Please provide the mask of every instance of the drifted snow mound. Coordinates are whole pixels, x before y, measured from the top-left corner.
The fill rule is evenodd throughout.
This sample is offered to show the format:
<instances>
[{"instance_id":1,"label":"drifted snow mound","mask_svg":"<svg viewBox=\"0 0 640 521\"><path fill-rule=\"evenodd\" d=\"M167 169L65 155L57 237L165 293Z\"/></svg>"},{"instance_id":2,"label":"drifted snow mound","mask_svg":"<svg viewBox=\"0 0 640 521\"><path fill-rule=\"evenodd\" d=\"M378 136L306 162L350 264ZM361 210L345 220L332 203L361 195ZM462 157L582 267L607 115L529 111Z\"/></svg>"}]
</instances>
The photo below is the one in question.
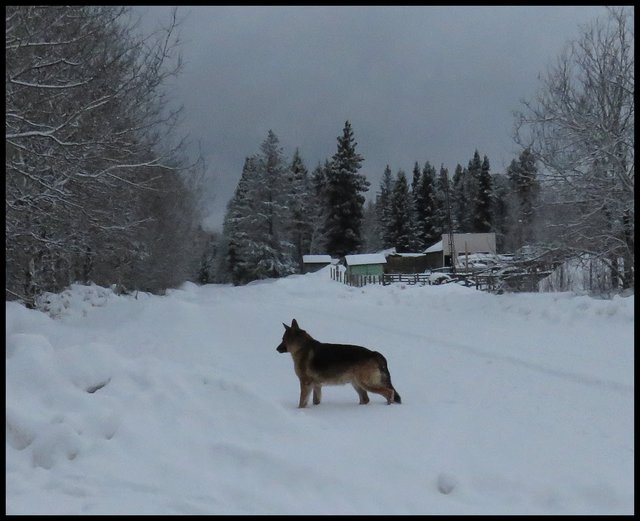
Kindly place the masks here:
<instances>
[{"instance_id":1,"label":"drifted snow mound","mask_svg":"<svg viewBox=\"0 0 640 521\"><path fill-rule=\"evenodd\" d=\"M39 296L36 300L36 308L46 313L52 317L60 317L74 313L86 316L87 312L93 307L101 307L106 305L108 301L116 296L114 292L114 287L106 288L94 284L87 286L77 284L73 284L67 289L58 294L46 292Z\"/></svg>"}]
</instances>

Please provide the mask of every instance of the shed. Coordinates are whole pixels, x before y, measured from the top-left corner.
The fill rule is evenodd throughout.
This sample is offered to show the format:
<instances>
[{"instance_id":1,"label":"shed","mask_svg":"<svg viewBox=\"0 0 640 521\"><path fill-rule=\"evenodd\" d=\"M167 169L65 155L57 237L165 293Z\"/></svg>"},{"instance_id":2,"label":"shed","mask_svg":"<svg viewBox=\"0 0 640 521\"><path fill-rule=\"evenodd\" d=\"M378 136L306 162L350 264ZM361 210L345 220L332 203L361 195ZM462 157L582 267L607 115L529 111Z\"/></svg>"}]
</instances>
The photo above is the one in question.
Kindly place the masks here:
<instances>
[{"instance_id":1,"label":"shed","mask_svg":"<svg viewBox=\"0 0 640 521\"><path fill-rule=\"evenodd\" d=\"M332 263L332 259L330 255L303 255L303 273L308 273L315 272L319 270Z\"/></svg>"},{"instance_id":2,"label":"shed","mask_svg":"<svg viewBox=\"0 0 640 521\"><path fill-rule=\"evenodd\" d=\"M425 261L426 267L425 269L436 269L444 267L443 246L443 242L444 241L440 240L425 250L424 251L426 259Z\"/></svg>"},{"instance_id":3,"label":"shed","mask_svg":"<svg viewBox=\"0 0 640 521\"><path fill-rule=\"evenodd\" d=\"M400 273L407 274L422 273L431 266L428 265L428 256L424 253L396 253L396 251L386 254L387 264L383 270L387 273Z\"/></svg>"},{"instance_id":4,"label":"shed","mask_svg":"<svg viewBox=\"0 0 640 521\"><path fill-rule=\"evenodd\" d=\"M460 254L489 253L496 254L496 236L494 232L488 233L453 233L454 252L456 257ZM435 263L438 258L438 267L451 266L451 254L448 234L443 234L441 240L428 248L423 252L429 257L429 263Z\"/></svg>"},{"instance_id":5,"label":"shed","mask_svg":"<svg viewBox=\"0 0 640 521\"><path fill-rule=\"evenodd\" d=\"M383 275L384 271L384 266L387 262L385 256L380 253L371 253L367 254L345 255L346 273L349 275Z\"/></svg>"}]
</instances>

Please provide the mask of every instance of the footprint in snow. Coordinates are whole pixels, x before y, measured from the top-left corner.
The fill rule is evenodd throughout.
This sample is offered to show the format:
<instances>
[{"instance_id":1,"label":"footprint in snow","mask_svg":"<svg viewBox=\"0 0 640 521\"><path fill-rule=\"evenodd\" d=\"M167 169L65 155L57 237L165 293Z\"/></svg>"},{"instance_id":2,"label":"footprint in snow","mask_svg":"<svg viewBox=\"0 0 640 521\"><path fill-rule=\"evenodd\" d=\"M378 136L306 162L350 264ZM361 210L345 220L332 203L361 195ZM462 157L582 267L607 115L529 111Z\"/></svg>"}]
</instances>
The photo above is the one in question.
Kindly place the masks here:
<instances>
[{"instance_id":1,"label":"footprint in snow","mask_svg":"<svg viewBox=\"0 0 640 521\"><path fill-rule=\"evenodd\" d=\"M447 495L451 493L458 485L458 481L456 477L450 474L446 473L440 473L437 480L437 486L439 491L443 494Z\"/></svg>"}]
</instances>

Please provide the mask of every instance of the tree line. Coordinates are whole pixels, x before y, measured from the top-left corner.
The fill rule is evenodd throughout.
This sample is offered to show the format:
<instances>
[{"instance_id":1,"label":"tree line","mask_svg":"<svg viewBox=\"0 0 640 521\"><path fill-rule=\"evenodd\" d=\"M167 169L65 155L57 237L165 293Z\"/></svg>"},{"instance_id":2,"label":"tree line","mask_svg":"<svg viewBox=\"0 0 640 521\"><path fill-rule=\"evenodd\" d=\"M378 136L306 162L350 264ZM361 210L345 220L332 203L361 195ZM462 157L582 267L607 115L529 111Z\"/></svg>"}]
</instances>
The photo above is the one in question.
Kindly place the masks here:
<instances>
[{"instance_id":1,"label":"tree line","mask_svg":"<svg viewBox=\"0 0 640 521\"><path fill-rule=\"evenodd\" d=\"M505 174L491 174L488 156L481 159L477 149L466 167L457 165L451 181L447 168L440 166L439 174L427 160L422 169L416 161L410 184L404 171L399 170L394 178L387 164L374 200L365 205L365 194L371 185L359 171L364 158L359 154L350 122L346 121L342 135L338 137L336 154L309 172L297 148L291 160L285 157L276 134L270 129L258 153L246 158L242 174L225 216L215 280L240 284L263 278L279 277L302 271L302 257L306 254L327 254L338 258L347 254L395 248L397 252L419 252L437 242L450 228L455 232L496 232L500 249L514 251L535 239L539 183L534 159L527 148L511 163Z\"/></svg>"},{"instance_id":2,"label":"tree line","mask_svg":"<svg viewBox=\"0 0 640 521\"><path fill-rule=\"evenodd\" d=\"M518 158L514 159L504 173L491 173L489 158L485 155L482 160L477 149L465 168L457 164L453 176L443 164L436 173L436 168L427 160L422 168L415 162L410 183L404 170L399 170L394 177L389 166L385 168L375 201L369 204L367 211L370 216L368 222L367 245L370 250L395 248L397 252L420 252L439 241L450 230L455 233L478 233L495 232L498 250L513 252L534 241L538 224L535 209L538 205L540 188L535 162L529 149L525 149Z\"/></svg>"}]
</instances>

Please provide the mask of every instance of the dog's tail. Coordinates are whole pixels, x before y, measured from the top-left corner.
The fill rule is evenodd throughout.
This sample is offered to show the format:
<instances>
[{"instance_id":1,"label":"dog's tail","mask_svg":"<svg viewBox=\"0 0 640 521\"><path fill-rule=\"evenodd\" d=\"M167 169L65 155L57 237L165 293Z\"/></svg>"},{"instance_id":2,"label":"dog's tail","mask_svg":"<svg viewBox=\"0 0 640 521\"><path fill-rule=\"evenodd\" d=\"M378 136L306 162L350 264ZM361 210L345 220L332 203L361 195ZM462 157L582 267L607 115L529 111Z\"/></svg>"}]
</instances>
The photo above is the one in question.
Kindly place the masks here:
<instances>
[{"instance_id":1,"label":"dog's tail","mask_svg":"<svg viewBox=\"0 0 640 521\"><path fill-rule=\"evenodd\" d=\"M377 358L381 374L383 378L383 382L386 386L394 391L394 397L393 401L396 403L402 403L401 398L399 394L395 389L392 384L390 375L385 357L380 353L376 351Z\"/></svg>"}]
</instances>

